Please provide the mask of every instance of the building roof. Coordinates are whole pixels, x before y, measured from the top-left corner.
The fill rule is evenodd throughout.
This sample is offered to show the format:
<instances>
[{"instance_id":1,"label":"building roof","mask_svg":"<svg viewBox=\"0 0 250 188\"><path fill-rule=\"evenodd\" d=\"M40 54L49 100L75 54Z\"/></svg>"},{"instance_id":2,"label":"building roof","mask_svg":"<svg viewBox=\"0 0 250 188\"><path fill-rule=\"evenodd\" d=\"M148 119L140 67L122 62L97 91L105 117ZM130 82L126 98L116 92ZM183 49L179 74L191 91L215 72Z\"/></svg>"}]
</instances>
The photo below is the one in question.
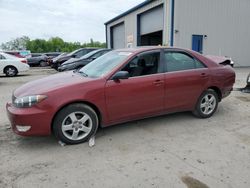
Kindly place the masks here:
<instances>
[{"instance_id":1,"label":"building roof","mask_svg":"<svg viewBox=\"0 0 250 188\"><path fill-rule=\"evenodd\" d=\"M134 7L119 15L110 20L105 23L104 24L106 25L115 21L133 12L148 4L152 2L154 0L147 0L143 2Z\"/></svg>"}]
</instances>

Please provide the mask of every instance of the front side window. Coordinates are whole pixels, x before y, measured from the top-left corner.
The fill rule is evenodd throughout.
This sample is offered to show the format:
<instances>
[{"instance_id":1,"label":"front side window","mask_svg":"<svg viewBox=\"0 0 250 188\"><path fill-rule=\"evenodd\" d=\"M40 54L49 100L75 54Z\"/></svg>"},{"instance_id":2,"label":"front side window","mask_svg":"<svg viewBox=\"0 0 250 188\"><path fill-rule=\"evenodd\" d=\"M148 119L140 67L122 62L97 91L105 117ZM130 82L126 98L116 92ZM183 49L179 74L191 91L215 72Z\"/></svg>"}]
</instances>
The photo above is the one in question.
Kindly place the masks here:
<instances>
[{"instance_id":1,"label":"front side window","mask_svg":"<svg viewBox=\"0 0 250 188\"><path fill-rule=\"evenodd\" d=\"M126 71L129 72L130 77L134 77L148 75L154 74L158 73L158 68L160 60L160 52L151 52L153 53L149 53L137 56L126 65L122 70L122 71Z\"/></svg>"},{"instance_id":2,"label":"front side window","mask_svg":"<svg viewBox=\"0 0 250 188\"><path fill-rule=\"evenodd\" d=\"M165 52L165 58L167 66L167 71L170 72L186 70L194 69L199 68L203 68L205 67L202 63L190 56L184 53L180 52Z\"/></svg>"}]
</instances>

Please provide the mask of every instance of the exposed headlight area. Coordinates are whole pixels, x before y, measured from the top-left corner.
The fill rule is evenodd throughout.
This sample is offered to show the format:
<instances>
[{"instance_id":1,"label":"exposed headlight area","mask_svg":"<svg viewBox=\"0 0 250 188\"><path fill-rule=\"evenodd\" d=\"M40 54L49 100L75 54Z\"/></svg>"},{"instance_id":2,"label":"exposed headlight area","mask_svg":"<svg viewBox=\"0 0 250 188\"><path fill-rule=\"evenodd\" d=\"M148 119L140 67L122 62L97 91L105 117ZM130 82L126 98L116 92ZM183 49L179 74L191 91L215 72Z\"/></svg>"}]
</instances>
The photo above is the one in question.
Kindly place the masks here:
<instances>
[{"instance_id":1,"label":"exposed headlight area","mask_svg":"<svg viewBox=\"0 0 250 188\"><path fill-rule=\"evenodd\" d=\"M250 73L247 78L247 84L250 85Z\"/></svg>"},{"instance_id":2,"label":"exposed headlight area","mask_svg":"<svg viewBox=\"0 0 250 188\"><path fill-rule=\"evenodd\" d=\"M26 96L17 98L13 97L13 105L18 108L25 108L32 107L34 105L39 103L47 98L47 96L45 95L33 95L31 96Z\"/></svg>"}]
</instances>

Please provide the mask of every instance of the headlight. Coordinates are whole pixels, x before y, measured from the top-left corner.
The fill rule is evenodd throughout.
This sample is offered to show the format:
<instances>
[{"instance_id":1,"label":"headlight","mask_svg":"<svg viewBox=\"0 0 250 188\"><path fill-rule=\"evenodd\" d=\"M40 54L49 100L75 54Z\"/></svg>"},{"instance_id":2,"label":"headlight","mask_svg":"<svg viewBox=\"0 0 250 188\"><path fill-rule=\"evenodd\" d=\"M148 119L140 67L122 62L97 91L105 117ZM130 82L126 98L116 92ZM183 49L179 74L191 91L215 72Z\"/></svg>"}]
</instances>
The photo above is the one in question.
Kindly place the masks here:
<instances>
[{"instance_id":1,"label":"headlight","mask_svg":"<svg viewBox=\"0 0 250 188\"><path fill-rule=\"evenodd\" d=\"M42 101L48 97L44 95L33 95L31 96L26 96L14 99L13 103L14 105L15 106L19 108L31 107L32 106Z\"/></svg>"}]
</instances>

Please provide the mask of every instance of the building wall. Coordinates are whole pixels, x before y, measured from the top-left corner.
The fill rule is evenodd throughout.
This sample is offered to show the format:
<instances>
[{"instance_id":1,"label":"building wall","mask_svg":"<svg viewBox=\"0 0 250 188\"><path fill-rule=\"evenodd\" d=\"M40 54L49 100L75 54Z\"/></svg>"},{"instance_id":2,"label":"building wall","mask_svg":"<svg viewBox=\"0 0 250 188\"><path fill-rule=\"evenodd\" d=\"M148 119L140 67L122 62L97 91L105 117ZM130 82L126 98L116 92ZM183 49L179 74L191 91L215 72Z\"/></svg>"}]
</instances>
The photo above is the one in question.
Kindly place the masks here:
<instances>
[{"instance_id":1,"label":"building wall","mask_svg":"<svg viewBox=\"0 0 250 188\"><path fill-rule=\"evenodd\" d=\"M207 35L207 38L203 40L203 53L213 55L223 55L232 57L236 66L250 66L249 54L250 52L249 48L250 40L250 0L175 0L175 14L174 29L179 31L174 34L174 46L182 47L191 49L192 45L192 35L195 34Z\"/></svg>"},{"instance_id":2,"label":"building wall","mask_svg":"<svg viewBox=\"0 0 250 188\"><path fill-rule=\"evenodd\" d=\"M167 28L169 24L169 19L167 19L168 15L167 16L168 10L168 1L170 0L155 0L145 6L111 23L107 24L106 29L108 30L106 31L107 37L107 44L109 49L112 46L110 45L111 39L111 35L110 28L122 22L124 22L125 26L125 42L124 47L127 47L128 45L131 47L136 47L137 45L137 15L142 13L148 10L163 4L164 10L164 23L163 38L163 42L164 44L168 44L169 42L169 29L167 29Z\"/></svg>"}]
</instances>

